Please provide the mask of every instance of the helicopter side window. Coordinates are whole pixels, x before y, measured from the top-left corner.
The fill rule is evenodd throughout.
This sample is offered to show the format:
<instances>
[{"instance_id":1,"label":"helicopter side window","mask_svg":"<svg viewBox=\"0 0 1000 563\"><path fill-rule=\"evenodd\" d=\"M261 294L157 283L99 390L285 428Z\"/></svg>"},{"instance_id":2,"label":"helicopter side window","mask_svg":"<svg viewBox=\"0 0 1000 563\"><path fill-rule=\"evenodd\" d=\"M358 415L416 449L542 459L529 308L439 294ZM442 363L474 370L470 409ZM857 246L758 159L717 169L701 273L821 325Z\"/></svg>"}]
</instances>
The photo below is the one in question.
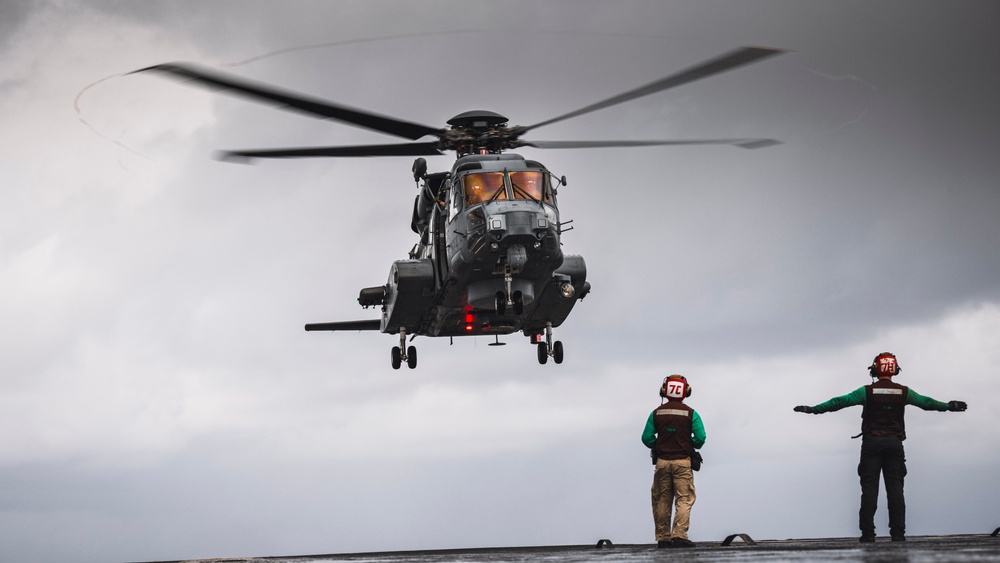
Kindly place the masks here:
<instances>
[{"instance_id":1,"label":"helicopter side window","mask_svg":"<svg viewBox=\"0 0 1000 563\"><path fill-rule=\"evenodd\" d=\"M548 203L553 203L547 190L544 189L544 176L542 172L536 171L513 171L509 173L514 199L529 199L535 201L544 201Z\"/></svg>"},{"instance_id":2,"label":"helicopter side window","mask_svg":"<svg viewBox=\"0 0 1000 563\"><path fill-rule=\"evenodd\" d=\"M464 198L462 197L460 192L461 188L456 185L448 191L449 211L449 222L454 219L457 214L463 209Z\"/></svg>"},{"instance_id":3,"label":"helicopter side window","mask_svg":"<svg viewBox=\"0 0 1000 563\"><path fill-rule=\"evenodd\" d=\"M463 180L464 184L466 202L468 206L492 200L506 200L507 196L504 183L504 174L501 172L485 172L466 175Z\"/></svg>"}]
</instances>

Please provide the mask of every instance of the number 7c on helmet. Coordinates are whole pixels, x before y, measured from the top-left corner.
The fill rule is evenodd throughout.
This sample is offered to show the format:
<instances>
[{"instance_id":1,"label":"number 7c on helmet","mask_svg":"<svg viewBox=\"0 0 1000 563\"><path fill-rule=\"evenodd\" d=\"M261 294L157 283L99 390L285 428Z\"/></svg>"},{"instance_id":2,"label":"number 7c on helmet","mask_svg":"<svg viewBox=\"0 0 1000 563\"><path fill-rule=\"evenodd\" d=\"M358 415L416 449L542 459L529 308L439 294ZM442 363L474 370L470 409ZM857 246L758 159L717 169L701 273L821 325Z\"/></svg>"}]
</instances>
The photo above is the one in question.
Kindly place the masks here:
<instances>
[{"instance_id":1,"label":"number 7c on helmet","mask_svg":"<svg viewBox=\"0 0 1000 563\"><path fill-rule=\"evenodd\" d=\"M665 378L660 389L660 396L667 399L682 400L687 397L690 397L692 390L685 377L678 374L674 374Z\"/></svg>"}]
</instances>

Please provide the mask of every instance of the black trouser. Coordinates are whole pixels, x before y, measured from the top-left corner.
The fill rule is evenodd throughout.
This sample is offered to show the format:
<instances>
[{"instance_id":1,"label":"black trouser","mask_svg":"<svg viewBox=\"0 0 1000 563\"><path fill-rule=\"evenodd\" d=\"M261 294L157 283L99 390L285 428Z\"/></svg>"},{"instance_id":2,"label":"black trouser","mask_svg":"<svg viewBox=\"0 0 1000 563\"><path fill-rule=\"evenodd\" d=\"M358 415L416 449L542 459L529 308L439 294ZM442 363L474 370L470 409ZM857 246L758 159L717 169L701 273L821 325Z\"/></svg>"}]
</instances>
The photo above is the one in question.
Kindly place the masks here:
<instances>
[{"instance_id":1,"label":"black trouser","mask_svg":"<svg viewBox=\"0 0 1000 563\"><path fill-rule=\"evenodd\" d=\"M859 526L863 536L875 536L874 516L877 507L880 473L884 478L888 505L890 534L894 537L901 537L905 535L905 517L904 478L906 474L905 455L902 441L899 437L891 436L879 437L866 435L863 439L858 470L862 492L859 516Z\"/></svg>"}]
</instances>

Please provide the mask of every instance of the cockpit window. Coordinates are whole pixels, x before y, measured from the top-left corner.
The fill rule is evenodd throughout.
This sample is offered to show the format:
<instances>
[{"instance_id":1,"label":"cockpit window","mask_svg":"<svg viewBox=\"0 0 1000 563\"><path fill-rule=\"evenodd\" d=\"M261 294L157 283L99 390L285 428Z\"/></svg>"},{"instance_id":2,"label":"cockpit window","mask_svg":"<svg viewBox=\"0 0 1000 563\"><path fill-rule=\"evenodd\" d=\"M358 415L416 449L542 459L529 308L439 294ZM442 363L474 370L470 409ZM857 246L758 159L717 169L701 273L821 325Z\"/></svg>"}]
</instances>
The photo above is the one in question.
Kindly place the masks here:
<instances>
[{"instance_id":1,"label":"cockpit window","mask_svg":"<svg viewBox=\"0 0 1000 563\"><path fill-rule=\"evenodd\" d=\"M514 199L529 199L535 201L545 201L551 203L551 199L544 187L544 176L542 172L536 171L511 171L509 175L513 192Z\"/></svg>"},{"instance_id":2,"label":"cockpit window","mask_svg":"<svg viewBox=\"0 0 1000 563\"><path fill-rule=\"evenodd\" d=\"M504 181L504 174L501 172L484 172L465 175L463 180L467 205L473 205L487 201L494 200L506 200L507 196Z\"/></svg>"}]
</instances>

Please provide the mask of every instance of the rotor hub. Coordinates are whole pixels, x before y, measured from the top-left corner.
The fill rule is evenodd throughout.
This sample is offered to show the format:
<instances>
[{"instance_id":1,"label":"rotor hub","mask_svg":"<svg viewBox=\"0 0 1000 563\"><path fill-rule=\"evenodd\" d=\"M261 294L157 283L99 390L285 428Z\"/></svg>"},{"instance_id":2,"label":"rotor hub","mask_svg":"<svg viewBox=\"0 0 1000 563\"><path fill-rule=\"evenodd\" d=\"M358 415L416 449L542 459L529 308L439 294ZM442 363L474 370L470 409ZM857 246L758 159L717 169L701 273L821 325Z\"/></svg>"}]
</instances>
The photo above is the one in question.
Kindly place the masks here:
<instances>
[{"instance_id":1,"label":"rotor hub","mask_svg":"<svg viewBox=\"0 0 1000 563\"><path fill-rule=\"evenodd\" d=\"M452 128L441 136L441 148L447 150L454 150L461 156L468 154L497 154L513 146L513 142L520 132L517 128L511 129L506 126L508 119L500 114L484 110L473 110L457 115L447 122Z\"/></svg>"},{"instance_id":2,"label":"rotor hub","mask_svg":"<svg viewBox=\"0 0 1000 563\"><path fill-rule=\"evenodd\" d=\"M458 114L446 122L454 128L489 129L499 127L508 122L508 118L497 113L484 110L473 110Z\"/></svg>"}]
</instances>

